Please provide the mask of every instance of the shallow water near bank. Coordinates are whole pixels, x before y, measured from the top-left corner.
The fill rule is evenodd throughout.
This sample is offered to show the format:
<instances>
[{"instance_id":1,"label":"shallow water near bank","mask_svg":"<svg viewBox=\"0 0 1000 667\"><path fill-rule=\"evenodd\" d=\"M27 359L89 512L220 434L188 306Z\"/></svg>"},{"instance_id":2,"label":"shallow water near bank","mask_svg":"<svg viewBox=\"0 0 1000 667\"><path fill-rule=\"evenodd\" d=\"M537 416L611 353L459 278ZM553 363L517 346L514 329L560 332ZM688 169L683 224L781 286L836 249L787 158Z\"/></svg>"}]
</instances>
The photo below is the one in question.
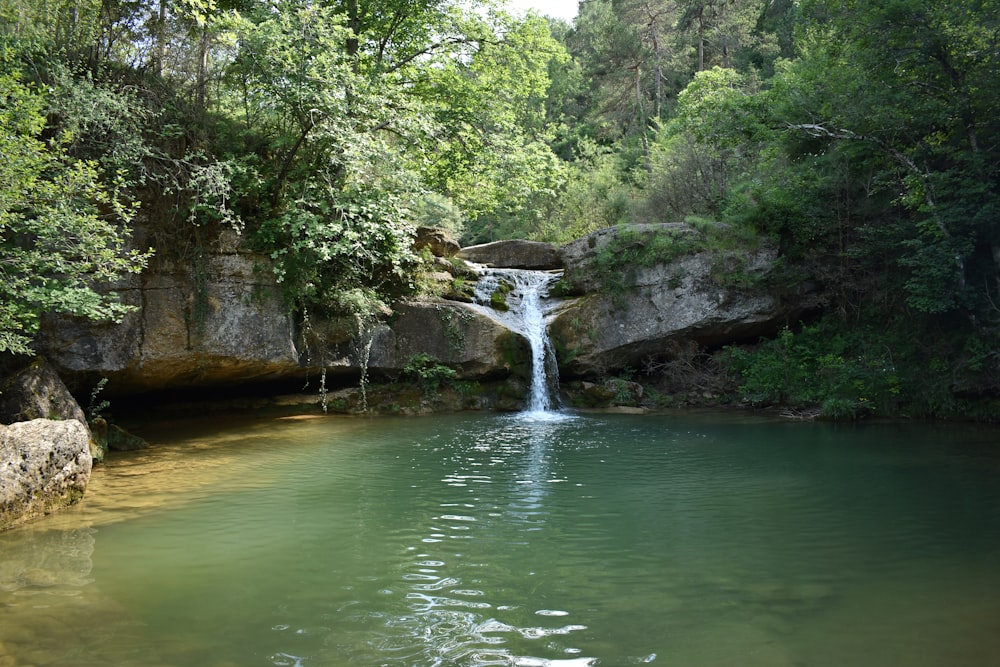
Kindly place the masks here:
<instances>
[{"instance_id":1,"label":"shallow water near bank","mask_svg":"<svg viewBox=\"0 0 1000 667\"><path fill-rule=\"evenodd\" d=\"M744 415L459 415L418 418L219 418L135 425L156 446L143 452L116 455L98 469L84 503L66 513L0 536L0 665L242 666L247 665L475 665L566 666L652 664L696 666L1000 665L1000 450L996 430L899 424L837 425L771 422Z\"/></svg>"}]
</instances>

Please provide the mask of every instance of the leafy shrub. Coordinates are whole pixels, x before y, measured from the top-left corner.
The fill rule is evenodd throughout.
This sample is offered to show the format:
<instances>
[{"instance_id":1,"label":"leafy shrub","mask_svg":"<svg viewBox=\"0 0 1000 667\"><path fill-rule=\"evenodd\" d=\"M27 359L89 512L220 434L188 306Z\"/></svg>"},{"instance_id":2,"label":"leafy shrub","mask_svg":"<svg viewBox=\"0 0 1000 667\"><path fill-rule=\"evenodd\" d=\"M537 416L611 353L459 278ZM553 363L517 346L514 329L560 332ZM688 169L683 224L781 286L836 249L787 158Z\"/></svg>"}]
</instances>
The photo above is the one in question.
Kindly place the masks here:
<instances>
[{"instance_id":1,"label":"leafy shrub","mask_svg":"<svg viewBox=\"0 0 1000 667\"><path fill-rule=\"evenodd\" d=\"M633 228L624 226L619 228L614 238L597 252L591 265L591 269L604 290L612 295L619 294L635 284L638 269L651 267L673 261L685 255L694 253L702 248L701 236L688 228L678 227Z\"/></svg>"},{"instance_id":2,"label":"leafy shrub","mask_svg":"<svg viewBox=\"0 0 1000 667\"><path fill-rule=\"evenodd\" d=\"M411 357L404 368L404 375L415 381L422 389L426 395L432 394L440 389L443 384L453 381L457 378L457 371L440 363L436 357L422 352Z\"/></svg>"},{"instance_id":3,"label":"leafy shrub","mask_svg":"<svg viewBox=\"0 0 1000 667\"><path fill-rule=\"evenodd\" d=\"M0 258L4 278L0 283L0 352L33 354L32 344L43 314L60 313L92 319L116 321L135 308L121 303L116 293L100 291L97 286L141 271L152 254L130 249L127 230L137 205L122 196L118 184L104 184L95 162L73 159L66 147L70 137L45 137L45 96L34 87L23 82L4 53L0 55L0 84L0 185Z\"/></svg>"},{"instance_id":4,"label":"leafy shrub","mask_svg":"<svg viewBox=\"0 0 1000 667\"><path fill-rule=\"evenodd\" d=\"M740 391L744 400L754 406L782 405L796 407L820 406L824 415L836 419L854 419L870 414L893 414L898 409L902 385L889 347L870 344L860 336L852 337L836 332L827 325L805 326L798 334L785 327L775 339L763 343L755 350L729 348L732 367L742 379Z\"/></svg>"}]
</instances>

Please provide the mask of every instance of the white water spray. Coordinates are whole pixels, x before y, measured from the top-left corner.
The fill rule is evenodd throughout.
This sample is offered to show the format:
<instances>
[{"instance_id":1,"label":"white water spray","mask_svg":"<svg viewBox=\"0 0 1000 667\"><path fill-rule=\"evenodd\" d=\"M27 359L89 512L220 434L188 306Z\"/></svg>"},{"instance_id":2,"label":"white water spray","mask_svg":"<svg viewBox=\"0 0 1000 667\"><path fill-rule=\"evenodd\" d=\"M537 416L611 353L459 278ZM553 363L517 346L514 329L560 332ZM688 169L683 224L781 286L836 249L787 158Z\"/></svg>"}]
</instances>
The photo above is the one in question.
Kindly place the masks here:
<instances>
[{"instance_id":1,"label":"white water spray","mask_svg":"<svg viewBox=\"0 0 1000 667\"><path fill-rule=\"evenodd\" d=\"M489 309L489 314L509 328L522 335L529 341L532 355L531 384L526 412L533 414L547 414L553 409L558 380L557 365L553 347L547 332L547 316L551 310L546 302L550 287L561 277L561 273L512 269L482 269L476 288L475 299L481 307ZM494 294L508 289L504 300L508 308L506 312L489 307Z\"/></svg>"}]
</instances>

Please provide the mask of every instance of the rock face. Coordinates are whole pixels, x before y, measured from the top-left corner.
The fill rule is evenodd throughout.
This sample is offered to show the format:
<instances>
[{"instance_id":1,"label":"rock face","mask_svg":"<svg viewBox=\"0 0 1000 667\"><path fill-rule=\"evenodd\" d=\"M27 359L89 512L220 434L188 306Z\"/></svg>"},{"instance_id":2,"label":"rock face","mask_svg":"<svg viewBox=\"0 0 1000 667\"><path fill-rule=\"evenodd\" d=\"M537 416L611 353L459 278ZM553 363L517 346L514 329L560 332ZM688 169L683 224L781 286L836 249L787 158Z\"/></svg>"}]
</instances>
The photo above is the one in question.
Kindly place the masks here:
<instances>
[{"instance_id":1,"label":"rock face","mask_svg":"<svg viewBox=\"0 0 1000 667\"><path fill-rule=\"evenodd\" d=\"M279 379L303 373L294 341L295 327L276 285L255 256L234 253L210 255L193 268L164 263L118 288L123 302L141 307L118 324L95 325L85 321L62 319L47 322L38 346L64 374L85 385L107 376L109 395L166 389Z\"/></svg>"},{"instance_id":2,"label":"rock face","mask_svg":"<svg viewBox=\"0 0 1000 667\"><path fill-rule=\"evenodd\" d=\"M669 360L677 349L711 347L772 334L786 322L795 322L804 306L758 287L776 259L774 249L702 252L709 229L680 223L607 228L557 249L550 244L525 241L497 242L461 249L444 236L425 229L419 243L438 255L430 270L447 299L421 299L397 303L386 322L357 336L354 321L313 322L301 332L263 259L231 250L209 255L189 267L164 262L117 288L124 301L141 307L118 325L98 325L66 319L46 323L39 347L80 395L92 389L100 377L108 377L108 398L152 390L241 385L314 377L321 366L346 385L367 369L375 376L398 377L414 355L426 354L457 370L461 379L493 379L527 375L528 344L480 308L465 303L474 273L456 274L464 260L499 267L565 271L564 283L578 298L563 307L550 326L563 377L598 378L625 367L641 368L645 359ZM640 252L649 239L667 242L662 261L645 261L615 269L629 279L610 289L602 264L624 247Z\"/></svg>"},{"instance_id":3,"label":"rock face","mask_svg":"<svg viewBox=\"0 0 1000 667\"><path fill-rule=\"evenodd\" d=\"M487 379L504 377L515 371L528 375L524 365L530 358L530 348L525 340L495 320L466 304L442 300L406 302L397 307L392 321L375 332L370 350L368 365L371 370L388 374L399 373L416 354L427 354L458 371L459 379Z\"/></svg>"},{"instance_id":4,"label":"rock face","mask_svg":"<svg viewBox=\"0 0 1000 667\"><path fill-rule=\"evenodd\" d=\"M464 248L457 253L457 257L464 260L493 267L538 270L549 270L562 268L562 259L556 247L548 243L518 240L500 241Z\"/></svg>"},{"instance_id":5,"label":"rock face","mask_svg":"<svg viewBox=\"0 0 1000 667\"><path fill-rule=\"evenodd\" d=\"M82 498L91 474L92 459L89 447L90 438L86 426L75 420L55 421L42 418L0 427L0 531L74 503Z\"/></svg>"},{"instance_id":6,"label":"rock face","mask_svg":"<svg viewBox=\"0 0 1000 667\"><path fill-rule=\"evenodd\" d=\"M86 425L86 418L84 412L50 363L44 358L37 358L28 366L8 377L0 388L0 422L5 424L36 419L72 419Z\"/></svg>"},{"instance_id":7,"label":"rock face","mask_svg":"<svg viewBox=\"0 0 1000 667\"><path fill-rule=\"evenodd\" d=\"M772 269L776 256L775 250L766 247L730 255L706 252L682 255L670 261L646 267L632 267L632 280L629 286L610 293L600 290L593 264L596 254L613 238L614 230L604 230L571 244L563 250L567 277L586 294L562 310L549 329L558 352L561 374L565 377L599 377L624 367L642 368L644 360L669 358L686 346L710 347L756 338L773 333L802 314L803 303L792 303L759 289L749 290L738 286L741 282L758 281ZM670 232L683 240L684 235L698 233L681 226L671 226ZM742 280L733 279L737 272Z\"/></svg>"},{"instance_id":8,"label":"rock face","mask_svg":"<svg viewBox=\"0 0 1000 667\"><path fill-rule=\"evenodd\" d=\"M109 398L151 391L216 386L249 385L277 380L305 379L323 365L335 376L356 377L363 368L391 376L399 374L415 354L428 354L456 368L463 379L486 379L508 375L519 357L522 364L530 357L520 338L487 316L454 301L415 301L396 304L390 321L370 334L354 336L354 321L314 322L302 336L262 258L235 252L207 255L195 268L164 262L117 288L123 302L140 306L119 324L98 324L66 318L48 320L39 339L39 347L81 395L93 388L101 377L109 379L105 392ZM455 254L459 247L446 236L426 229L418 242L436 253L440 262L454 272L456 266L441 257ZM475 277L469 268L465 281ZM555 252L548 245L550 262Z\"/></svg>"}]
</instances>

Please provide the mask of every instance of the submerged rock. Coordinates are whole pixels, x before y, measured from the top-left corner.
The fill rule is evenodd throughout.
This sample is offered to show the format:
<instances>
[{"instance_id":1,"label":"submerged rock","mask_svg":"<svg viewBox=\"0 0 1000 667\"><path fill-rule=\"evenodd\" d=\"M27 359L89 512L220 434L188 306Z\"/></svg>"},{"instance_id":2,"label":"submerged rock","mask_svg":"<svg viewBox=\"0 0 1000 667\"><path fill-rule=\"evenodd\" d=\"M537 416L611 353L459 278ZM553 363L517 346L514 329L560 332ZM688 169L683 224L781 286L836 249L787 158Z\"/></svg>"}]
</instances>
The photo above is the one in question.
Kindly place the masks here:
<instances>
[{"instance_id":1,"label":"submerged rock","mask_svg":"<svg viewBox=\"0 0 1000 667\"><path fill-rule=\"evenodd\" d=\"M94 440L105 454L108 451L133 451L149 447L149 442L129 432L116 424L110 424L102 417L96 417L90 425ZM95 461L103 461L103 455L100 459L95 457Z\"/></svg>"},{"instance_id":2,"label":"submerged rock","mask_svg":"<svg viewBox=\"0 0 1000 667\"><path fill-rule=\"evenodd\" d=\"M0 531L7 529L72 504L82 499L91 475L92 463L89 432L85 426L76 420L59 421L43 419L36 419L0 427Z\"/></svg>"}]
</instances>

